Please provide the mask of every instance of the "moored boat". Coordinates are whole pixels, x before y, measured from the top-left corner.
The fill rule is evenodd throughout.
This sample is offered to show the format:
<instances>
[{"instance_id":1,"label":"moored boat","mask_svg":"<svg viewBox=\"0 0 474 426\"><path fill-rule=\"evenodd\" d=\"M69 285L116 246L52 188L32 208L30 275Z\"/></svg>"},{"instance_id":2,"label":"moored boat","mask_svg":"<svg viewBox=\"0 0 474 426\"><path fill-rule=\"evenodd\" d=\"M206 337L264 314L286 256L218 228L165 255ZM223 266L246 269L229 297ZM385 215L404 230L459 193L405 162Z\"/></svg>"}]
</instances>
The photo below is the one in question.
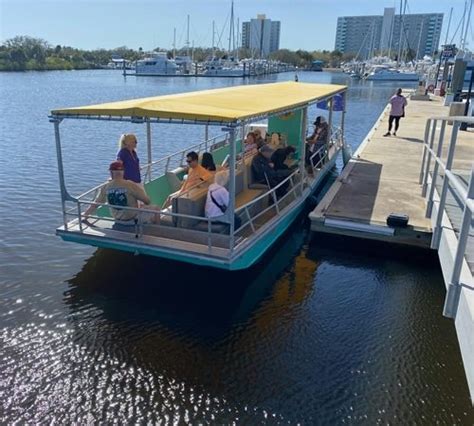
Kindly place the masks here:
<instances>
[{"instance_id":1,"label":"moored boat","mask_svg":"<svg viewBox=\"0 0 474 426\"><path fill-rule=\"evenodd\" d=\"M336 161L337 154L344 148L344 111L340 116L340 129L333 126L333 109L344 104L346 86L286 82L282 83L238 86L220 89L115 102L82 107L52 110L49 121L54 122L63 218L63 225L55 231L64 240L101 247L110 248L208 266L232 270L248 268L255 263L284 232L303 209L307 198L314 193ZM116 223L109 210L109 205L96 202L96 195L104 184L100 184L80 195L72 195L66 187L59 124L65 120L95 120L107 122L123 122L142 123L147 129L147 162L142 168L146 190L153 204L166 207L161 210L159 224L145 224L141 217L148 210L121 206L121 210L128 210L136 215L134 225L125 230ZM229 171L229 203L226 213L218 220L204 217L204 205L210 181L204 181L172 198L168 206L167 199L181 186L185 172L184 160L188 151L211 152L215 162ZM258 183L253 180L252 165L255 153L246 153L243 144L244 132L252 125L267 119L267 129L272 136L268 142L274 148L291 145L297 150L290 174L276 185ZM226 130L221 135L157 160L152 159L152 127L161 123L181 125L203 125L206 136L210 125ZM329 107L328 120L330 133L326 144L313 154L309 168L305 164L305 139L308 120L308 107L324 100ZM98 210L85 221L84 212L93 204Z\"/></svg>"}]
</instances>

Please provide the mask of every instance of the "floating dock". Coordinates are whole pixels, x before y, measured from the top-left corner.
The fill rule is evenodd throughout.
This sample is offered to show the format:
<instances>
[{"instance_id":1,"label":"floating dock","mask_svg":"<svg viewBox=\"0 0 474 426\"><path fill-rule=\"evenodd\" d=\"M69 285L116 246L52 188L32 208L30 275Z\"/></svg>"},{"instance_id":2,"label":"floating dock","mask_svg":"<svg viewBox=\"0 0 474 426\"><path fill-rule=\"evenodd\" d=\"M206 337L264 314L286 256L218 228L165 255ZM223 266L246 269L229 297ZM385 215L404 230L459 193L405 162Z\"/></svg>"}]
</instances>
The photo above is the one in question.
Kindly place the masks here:
<instances>
[{"instance_id":1,"label":"floating dock","mask_svg":"<svg viewBox=\"0 0 474 426\"><path fill-rule=\"evenodd\" d=\"M441 98L435 97L428 101L409 100L405 117L401 119L397 136L384 136L388 129L389 105L383 112L339 177L318 205L309 215L312 231L382 241L390 243L437 250L447 291L443 315L454 319L468 384L474 403L474 218L474 133L473 129L461 130L467 121L469 125L474 125L474 117L448 117L449 107L443 105ZM392 227L387 225L387 217L393 213L409 215L408 227Z\"/></svg>"}]
</instances>

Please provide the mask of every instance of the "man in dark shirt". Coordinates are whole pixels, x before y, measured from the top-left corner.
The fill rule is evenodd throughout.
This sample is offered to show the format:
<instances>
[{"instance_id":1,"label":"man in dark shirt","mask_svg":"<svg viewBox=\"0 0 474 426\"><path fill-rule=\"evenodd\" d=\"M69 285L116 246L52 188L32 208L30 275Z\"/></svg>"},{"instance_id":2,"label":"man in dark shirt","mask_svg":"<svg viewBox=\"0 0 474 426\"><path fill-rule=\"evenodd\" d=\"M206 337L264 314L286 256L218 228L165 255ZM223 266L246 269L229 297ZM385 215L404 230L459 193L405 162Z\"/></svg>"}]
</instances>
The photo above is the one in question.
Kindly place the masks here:
<instances>
[{"instance_id":1,"label":"man in dark shirt","mask_svg":"<svg viewBox=\"0 0 474 426\"><path fill-rule=\"evenodd\" d=\"M275 170L274 164L270 161L273 151L268 145L263 145L259 150L259 152L252 161L251 168L254 182L265 184L269 184L271 188L276 186L292 173L290 170ZM280 196L284 194L288 188L289 182L287 182L277 189L277 195Z\"/></svg>"},{"instance_id":2,"label":"man in dark shirt","mask_svg":"<svg viewBox=\"0 0 474 426\"><path fill-rule=\"evenodd\" d=\"M274 170L288 170L289 168L287 164L285 164L285 162L289 155L294 153L296 151L295 147L291 146L286 146L288 147L278 149L273 153L271 157L271 161L274 165Z\"/></svg>"}]
</instances>

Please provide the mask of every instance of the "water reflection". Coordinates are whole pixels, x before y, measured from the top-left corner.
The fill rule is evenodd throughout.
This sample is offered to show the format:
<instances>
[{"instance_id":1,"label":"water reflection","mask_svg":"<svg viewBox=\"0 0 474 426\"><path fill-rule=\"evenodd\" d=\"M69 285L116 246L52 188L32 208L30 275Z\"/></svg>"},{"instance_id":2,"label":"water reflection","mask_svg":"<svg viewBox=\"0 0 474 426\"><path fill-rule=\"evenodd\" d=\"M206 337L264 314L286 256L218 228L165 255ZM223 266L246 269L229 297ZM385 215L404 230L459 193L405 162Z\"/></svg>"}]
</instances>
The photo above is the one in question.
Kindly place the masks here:
<instances>
[{"instance_id":1,"label":"water reflection","mask_svg":"<svg viewBox=\"0 0 474 426\"><path fill-rule=\"evenodd\" d=\"M68 321L72 329L74 343L84 348L90 361L101 359L100 365L87 367L109 370L116 364L125 365L134 373L145 372L126 379L138 394L150 385L159 390L156 394L146 396L148 401L163 416L177 416L181 419L212 420L225 407L219 418L231 420L235 413L240 418L264 418L271 405L266 402L268 395L263 397L261 386L267 378L268 358L277 355L291 334L292 323L301 313L302 306L313 291L313 275L319 263L306 257L306 249L298 253L307 234L301 223L306 217L302 215L287 235L265 256L260 265L246 271L232 273L146 257L100 249L91 257L77 276L70 280L70 289L65 293L64 300L69 309ZM286 372L276 369L272 375L279 387L286 382ZM114 375L110 375L103 387L113 386ZM270 384L264 386L271 394L276 391ZM196 400L201 401L198 411L191 402ZM179 399L179 405L173 402L175 397ZM287 417L279 413L280 420ZM93 389L83 389L87 393Z\"/></svg>"}]
</instances>

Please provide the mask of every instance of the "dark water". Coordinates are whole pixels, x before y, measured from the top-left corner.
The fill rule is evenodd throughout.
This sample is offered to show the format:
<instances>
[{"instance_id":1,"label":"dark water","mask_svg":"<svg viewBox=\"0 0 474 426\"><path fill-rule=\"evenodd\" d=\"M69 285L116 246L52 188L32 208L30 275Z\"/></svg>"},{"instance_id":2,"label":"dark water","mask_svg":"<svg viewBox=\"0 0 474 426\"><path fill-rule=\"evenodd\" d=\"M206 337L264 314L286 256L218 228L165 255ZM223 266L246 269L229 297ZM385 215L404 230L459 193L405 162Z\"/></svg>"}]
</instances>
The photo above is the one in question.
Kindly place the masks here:
<instances>
[{"instance_id":1,"label":"dark water","mask_svg":"<svg viewBox=\"0 0 474 426\"><path fill-rule=\"evenodd\" d=\"M0 74L0 177L2 193L0 199L0 422L89 423L122 422L202 423L405 424L474 424L474 412L471 408L453 323L441 316L445 288L436 258L426 253L398 252L365 243L353 246L346 240L310 238L303 215L258 266L244 272L230 273L65 243L52 234L61 221L52 126L46 116L51 108L223 86L234 82L227 79L123 79L118 72L106 71ZM68 185L75 193L105 179L105 168L116 151L118 134L132 130L145 140L142 127L123 124L63 123ZM355 82L350 88L346 136L355 149L380 113L394 85ZM174 151L201 138L203 129L170 127L155 128L155 155ZM301 73L300 81L352 83L342 75L322 73ZM267 79L292 79L291 73Z\"/></svg>"}]
</instances>

